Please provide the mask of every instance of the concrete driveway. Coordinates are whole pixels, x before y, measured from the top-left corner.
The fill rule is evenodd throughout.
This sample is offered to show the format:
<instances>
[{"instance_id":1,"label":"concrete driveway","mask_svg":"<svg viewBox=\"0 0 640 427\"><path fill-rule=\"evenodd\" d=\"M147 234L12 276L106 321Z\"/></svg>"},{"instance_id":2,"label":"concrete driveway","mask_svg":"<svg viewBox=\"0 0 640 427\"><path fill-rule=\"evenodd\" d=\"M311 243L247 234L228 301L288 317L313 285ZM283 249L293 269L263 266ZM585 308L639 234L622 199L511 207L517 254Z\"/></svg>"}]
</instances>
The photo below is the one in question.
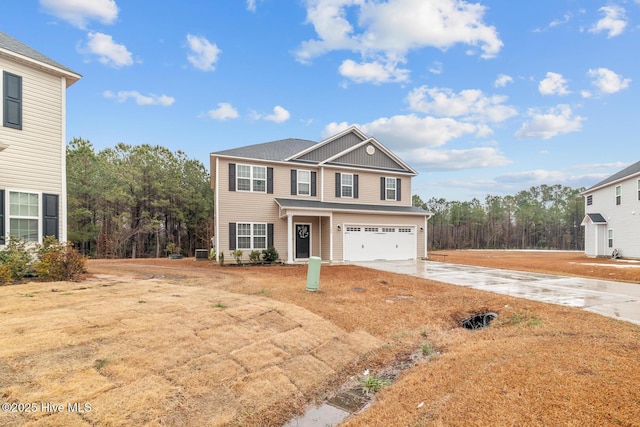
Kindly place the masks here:
<instances>
[{"instance_id":1,"label":"concrete driveway","mask_svg":"<svg viewBox=\"0 0 640 427\"><path fill-rule=\"evenodd\" d=\"M640 324L640 284L636 284L566 276L561 276L509 270L419 260L417 261L377 261L355 263L364 267L411 275L423 278L522 298L580 308L603 315L637 324Z\"/></svg>"}]
</instances>

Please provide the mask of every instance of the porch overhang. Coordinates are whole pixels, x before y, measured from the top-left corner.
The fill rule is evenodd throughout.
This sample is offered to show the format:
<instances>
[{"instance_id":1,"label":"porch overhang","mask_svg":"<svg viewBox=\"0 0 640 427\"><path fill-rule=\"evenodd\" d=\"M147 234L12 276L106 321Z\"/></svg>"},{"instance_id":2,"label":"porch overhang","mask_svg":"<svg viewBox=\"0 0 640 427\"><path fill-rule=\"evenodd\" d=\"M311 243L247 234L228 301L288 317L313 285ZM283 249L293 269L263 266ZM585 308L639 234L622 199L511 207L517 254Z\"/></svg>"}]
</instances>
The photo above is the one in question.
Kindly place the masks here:
<instances>
[{"instance_id":1,"label":"porch overhang","mask_svg":"<svg viewBox=\"0 0 640 427\"><path fill-rule=\"evenodd\" d=\"M281 218L292 214L290 212L297 212L296 215L331 216L331 213L339 212L344 213L375 214L388 214L399 215L420 216L430 218L433 214L421 208L410 206L384 205L380 205L349 203L325 202L315 200L293 199L276 198L274 202L279 206Z\"/></svg>"},{"instance_id":2,"label":"porch overhang","mask_svg":"<svg viewBox=\"0 0 640 427\"><path fill-rule=\"evenodd\" d=\"M584 218L580 226L584 226L588 224L602 225L606 225L607 224L607 220L599 213L587 213Z\"/></svg>"}]
</instances>

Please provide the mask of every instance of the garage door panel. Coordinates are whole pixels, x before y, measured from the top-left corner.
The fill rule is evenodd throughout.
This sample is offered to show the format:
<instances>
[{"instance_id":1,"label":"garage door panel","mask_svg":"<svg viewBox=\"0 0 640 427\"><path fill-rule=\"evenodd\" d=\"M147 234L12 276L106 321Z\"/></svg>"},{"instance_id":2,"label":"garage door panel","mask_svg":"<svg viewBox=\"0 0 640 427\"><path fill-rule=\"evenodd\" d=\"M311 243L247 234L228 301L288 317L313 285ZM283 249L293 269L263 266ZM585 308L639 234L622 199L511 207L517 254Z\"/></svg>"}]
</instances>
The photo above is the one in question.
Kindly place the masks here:
<instances>
[{"instance_id":1,"label":"garage door panel","mask_svg":"<svg viewBox=\"0 0 640 427\"><path fill-rule=\"evenodd\" d=\"M415 259L415 247L416 243L415 238L415 227L373 226L369 225L363 226L352 225L345 227L344 236L344 261L396 260Z\"/></svg>"}]
</instances>

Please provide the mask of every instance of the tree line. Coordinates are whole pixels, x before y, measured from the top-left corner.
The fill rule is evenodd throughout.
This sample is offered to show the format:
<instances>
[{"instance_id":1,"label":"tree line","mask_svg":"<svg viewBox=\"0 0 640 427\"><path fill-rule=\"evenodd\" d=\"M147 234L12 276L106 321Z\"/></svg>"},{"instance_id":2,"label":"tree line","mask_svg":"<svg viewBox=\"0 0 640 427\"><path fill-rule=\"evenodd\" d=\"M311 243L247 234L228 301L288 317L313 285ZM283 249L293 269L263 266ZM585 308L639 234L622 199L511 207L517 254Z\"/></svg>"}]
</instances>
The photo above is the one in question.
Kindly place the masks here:
<instances>
[{"instance_id":1,"label":"tree line","mask_svg":"<svg viewBox=\"0 0 640 427\"><path fill-rule=\"evenodd\" d=\"M96 151L90 141L75 137L67 146L68 238L83 255L104 258L116 258L159 257L167 255L167 248L172 252L192 256L197 248L208 248L213 231L213 213L214 199L207 170L201 162L190 159L181 151L173 152L160 146L145 145L133 146L119 142L115 147Z\"/></svg>"},{"instance_id":2,"label":"tree line","mask_svg":"<svg viewBox=\"0 0 640 427\"><path fill-rule=\"evenodd\" d=\"M443 198L431 198L425 202L417 195L413 195L413 205L423 208L433 213L433 217L428 221L428 245L430 249L541 249L584 250L584 229L581 225L584 215L584 201L581 193L584 189L576 189L559 185L540 185L520 192L513 196L497 196L487 195L483 202L476 198L469 201L448 201Z\"/></svg>"},{"instance_id":3,"label":"tree line","mask_svg":"<svg viewBox=\"0 0 640 427\"><path fill-rule=\"evenodd\" d=\"M83 255L101 258L163 257L170 252L193 256L196 248L210 248L210 239L213 235L214 197L207 168L200 162L189 158L181 151L173 152L160 146L145 145L133 146L120 142L114 147L96 151L90 141L75 137L67 146L68 238ZM584 231L580 224L584 216L583 190L556 185L543 185L509 196L486 196L483 202L475 198L470 201L448 201L443 198L431 198L425 202L416 194L412 204L432 212L433 216L428 222L428 249L464 249L468 248L523 249L531 248L544 249L582 250L584 245Z\"/></svg>"}]
</instances>

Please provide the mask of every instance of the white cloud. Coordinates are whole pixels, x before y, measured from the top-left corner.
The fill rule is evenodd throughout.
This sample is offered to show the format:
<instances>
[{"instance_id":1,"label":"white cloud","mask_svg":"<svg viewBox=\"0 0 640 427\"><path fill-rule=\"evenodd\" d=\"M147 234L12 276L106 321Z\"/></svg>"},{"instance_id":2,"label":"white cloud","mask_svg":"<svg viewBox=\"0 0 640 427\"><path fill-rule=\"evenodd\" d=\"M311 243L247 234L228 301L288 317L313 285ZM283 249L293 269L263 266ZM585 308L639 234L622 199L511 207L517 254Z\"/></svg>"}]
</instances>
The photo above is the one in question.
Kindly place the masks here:
<instances>
[{"instance_id":1,"label":"white cloud","mask_svg":"<svg viewBox=\"0 0 640 427\"><path fill-rule=\"evenodd\" d=\"M428 68L428 71L432 73L433 74L440 75L443 71L443 64L439 61L435 61L432 66Z\"/></svg>"},{"instance_id":2,"label":"white cloud","mask_svg":"<svg viewBox=\"0 0 640 427\"><path fill-rule=\"evenodd\" d=\"M562 25L567 23L571 20L572 16L572 14L568 12L567 14L566 12L562 19L558 19L553 21L549 23L549 27L554 27Z\"/></svg>"},{"instance_id":3,"label":"white cloud","mask_svg":"<svg viewBox=\"0 0 640 427\"><path fill-rule=\"evenodd\" d=\"M252 11L250 12L255 12L256 10L256 0L247 0L247 10Z\"/></svg>"},{"instance_id":4,"label":"white cloud","mask_svg":"<svg viewBox=\"0 0 640 427\"><path fill-rule=\"evenodd\" d=\"M508 75L504 74L500 74L494 82L494 87L504 87L508 84L513 82L514 81L512 77Z\"/></svg>"},{"instance_id":5,"label":"white cloud","mask_svg":"<svg viewBox=\"0 0 640 427\"><path fill-rule=\"evenodd\" d=\"M354 124L366 134L377 138L398 151L408 150L410 146L419 147L432 147L441 146L453 139L468 135L484 136L488 133L486 127L464 122L460 122L450 118L419 117L413 114L408 115L398 115L388 118L380 118L365 124ZM323 136L328 137L348 128L351 124L345 122L335 123L328 124L323 131Z\"/></svg>"},{"instance_id":6,"label":"white cloud","mask_svg":"<svg viewBox=\"0 0 640 427\"><path fill-rule=\"evenodd\" d=\"M204 71L214 71L219 54L223 52L218 48L216 44L210 42L204 37L187 34L187 41L190 51L187 57L188 60L196 69Z\"/></svg>"},{"instance_id":7,"label":"white cloud","mask_svg":"<svg viewBox=\"0 0 640 427\"><path fill-rule=\"evenodd\" d=\"M238 111L229 103L218 103L218 108L209 110L206 114L211 118L217 120L222 120L222 121L230 119L235 119L239 117Z\"/></svg>"},{"instance_id":8,"label":"white cloud","mask_svg":"<svg viewBox=\"0 0 640 427\"><path fill-rule=\"evenodd\" d=\"M602 94L613 94L629 87L632 79L622 77L613 71L606 68L600 68L596 69L589 69L588 76L592 78L592 84L598 88Z\"/></svg>"},{"instance_id":9,"label":"white cloud","mask_svg":"<svg viewBox=\"0 0 640 427\"><path fill-rule=\"evenodd\" d=\"M359 52L365 63L370 62L371 58L377 58L376 63L395 64L405 61L406 55L409 51L426 47L434 47L445 50L457 44L464 44L479 48L483 58L496 57L503 45L494 26L487 26L483 21L485 7L475 3L468 3L463 0L391 0L384 2L378 2L358 0L305 0L307 11L307 22L313 25L317 35L317 39L305 40L295 54L298 61L305 63L316 57L334 50L346 50Z\"/></svg>"},{"instance_id":10,"label":"white cloud","mask_svg":"<svg viewBox=\"0 0 640 427\"><path fill-rule=\"evenodd\" d=\"M89 1L75 0L40 0L40 4L45 11L50 14L68 22L74 26L85 30L88 21L95 20L103 24L112 24L117 19L118 13L118 8L114 0L93 0Z\"/></svg>"},{"instance_id":11,"label":"white cloud","mask_svg":"<svg viewBox=\"0 0 640 427\"><path fill-rule=\"evenodd\" d=\"M284 108L280 106L275 106L273 110L273 114L265 116L264 119L270 121L277 123L282 123L286 121L290 118L290 113Z\"/></svg>"},{"instance_id":12,"label":"white cloud","mask_svg":"<svg viewBox=\"0 0 640 427\"><path fill-rule=\"evenodd\" d=\"M626 12L624 8L616 5L602 6L599 10L605 16L601 19L589 29L589 32L598 33L604 31L608 32L607 38L611 38L619 35L623 33L627 25Z\"/></svg>"},{"instance_id":13,"label":"white cloud","mask_svg":"<svg viewBox=\"0 0 640 427\"><path fill-rule=\"evenodd\" d=\"M339 68L339 74L350 79L357 83L372 83L377 84L387 82L399 82L408 81L409 70L400 68L397 68L397 64L388 63L384 64L376 61L365 63L357 63L349 59L343 62Z\"/></svg>"},{"instance_id":14,"label":"white cloud","mask_svg":"<svg viewBox=\"0 0 640 427\"><path fill-rule=\"evenodd\" d=\"M154 95L156 94L143 95L136 91L119 91L115 93L111 91L104 91L103 96L108 99L114 99L119 102L124 102L128 99L133 99L137 105L143 105L141 106L151 105L170 106L175 102L175 98L164 95Z\"/></svg>"},{"instance_id":15,"label":"white cloud","mask_svg":"<svg viewBox=\"0 0 640 427\"><path fill-rule=\"evenodd\" d=\"M252 112L251 117L254 120L264 120L271 121L275 123L282 123L286 121L290 118L290 113L284 108L280 106L275 106L272 114L266 115L260 114L256 112Z\"/></svg>"},{"instance_id":16,"label":"white cloud","mask_svg":"<svg viewBox=\"0 0 640 427\"><path fill-rule=\"evenodd\" d=\"M567 89L567 81L561 74L552 72L546 72L546 78L540 81L538 88L540 93L544 95L566 95L571 92Z\"/></svg>"},{"instance_id":17,"label":"white cloud","mask_svg":"<svg viewBox=\"0 0 640 427\"><path fill-rule=\"evenodd\" d=\"M545 114L534 109L529 111L530 121L523 124L521 128L514 135L519 138L541 138L546 140L561 134L580 131L582 127L582 123L585 119L579 116L574 115L570 107L564 104L560 104L554 108L550 108Z\"/></svg>"},{"instance_id":18,"label":"white cloud","mask_svg":"<svg viewBox=\"0 0 640 427\"><path fill-rule=\"evenodd\" d=\"M89 32L87 36L88 40L85 48L79 49L84 53L90 53L98 56L98 59L102 64L118 68L129 66L133 64L132 54L128 51L125 45L116 43L110 35L97 32Z\"/></svg>"},{"instance_id":19,"label":"white cloud","mask_svg":"<svg viewBox=\"0 0 640 427\"><path fill-rule=\"evenodd\" d=\"M435 114L441 116L462 117L468 120L473 120L495 122L501 122L517 114L517 109L504 104L507 100L507 96L487 96L481 90L473 89L463 90L457 94L447 88L430 88L425 85L412 90L406 99L412 111Z\"/></svg>"},{"instance_id":20,"label":"white cloud","mask_svg":"<svg viewBox=\"0 0 640 427\"><path fill-rule=\"evenodd\" d=\"M399 152L399 157L404 158L411 159L412 165L419 169L426 169L430 171L441 170L457 170L477 168L484 168L509 165L507 164L513 163L496 149L491 147L480 147L471 149L457 150L434 150L426 148L421 148L405 152Z\"/></svg>"}]
</instances>

